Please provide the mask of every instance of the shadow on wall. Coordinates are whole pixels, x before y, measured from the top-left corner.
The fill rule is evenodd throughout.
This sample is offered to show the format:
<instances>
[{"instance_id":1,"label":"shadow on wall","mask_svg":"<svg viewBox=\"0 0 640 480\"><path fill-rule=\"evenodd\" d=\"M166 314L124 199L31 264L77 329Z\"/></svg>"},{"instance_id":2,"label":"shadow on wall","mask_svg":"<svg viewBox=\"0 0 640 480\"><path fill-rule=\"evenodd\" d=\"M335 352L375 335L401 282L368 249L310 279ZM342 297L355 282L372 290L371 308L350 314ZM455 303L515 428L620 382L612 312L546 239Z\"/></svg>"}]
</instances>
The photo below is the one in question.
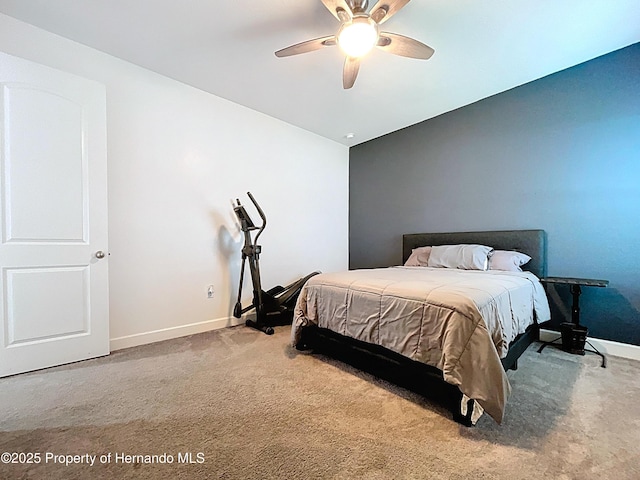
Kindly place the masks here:
<instances>
[{"instance_id":1,"label":"shadow on wall","mask_svg":"<svg viewBox=\"0 0 640 480\"><path fill-rule=\"evenodd\" d=\"M226 292L228 303L226 310L226 316L232 317L233 309L235 305L240 274L241 261L242 237L237 235L240 230L240 226L234 221L235 228L233 232L228 228L226 218L217 211L211 211L212 225L219 227L213 247L218 260L217 265L220 270L221 278L226 279L228 292Z\"/></svg>"},{"instance_id":2,"label":"shadow on wall","mask_svg":"<svg viewBox=\"0 0 640 480\"><path fill-rule=\"evenodd\" d=\"M589 337L629 344L640 345L640 311L629 302L617 289L610 287L583 287L579 305L580 309L580 324L589 328ZM551 320L548 326L553 329L559 329L559 324L571 321L572 296L567 285L548 285L546 289L551 311Z\"/></svg>"}]
</instances>

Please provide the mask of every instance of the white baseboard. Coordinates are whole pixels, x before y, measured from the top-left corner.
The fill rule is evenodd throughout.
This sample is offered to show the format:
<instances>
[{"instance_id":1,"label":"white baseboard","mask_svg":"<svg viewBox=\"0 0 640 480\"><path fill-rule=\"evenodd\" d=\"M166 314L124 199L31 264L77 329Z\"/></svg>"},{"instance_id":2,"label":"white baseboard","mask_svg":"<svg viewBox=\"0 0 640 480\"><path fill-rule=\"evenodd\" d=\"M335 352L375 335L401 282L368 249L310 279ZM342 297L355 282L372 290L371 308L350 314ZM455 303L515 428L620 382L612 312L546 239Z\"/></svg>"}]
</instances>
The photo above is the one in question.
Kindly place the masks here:
<instances>
[{"instance_id":1,"label":"white baseboard","mask_svg":"<svg viewBox=\"0 0 640 480\"><path fill-rule=\"evenodd\" d=\"M244 324L245 322L244 316L239 319L232 317L227 317L196 323L163 329L120 337L110 339L110 347L111 351L152 343L214 330Z\"/></svg>"},{"instance_id":2,"label":"white baseboard","mask_svg":"<svg viewBox=\"0 0 640 480\"><path fill-rule=\"evenodd\" d=\"M599 351L604 354L635 360L640 360L640 346L616 342L588 337L587 340ZM540 341L551 341L560 337L560 333L556 331L541 329L540 334Z\"/></svg>"}]
</instances>

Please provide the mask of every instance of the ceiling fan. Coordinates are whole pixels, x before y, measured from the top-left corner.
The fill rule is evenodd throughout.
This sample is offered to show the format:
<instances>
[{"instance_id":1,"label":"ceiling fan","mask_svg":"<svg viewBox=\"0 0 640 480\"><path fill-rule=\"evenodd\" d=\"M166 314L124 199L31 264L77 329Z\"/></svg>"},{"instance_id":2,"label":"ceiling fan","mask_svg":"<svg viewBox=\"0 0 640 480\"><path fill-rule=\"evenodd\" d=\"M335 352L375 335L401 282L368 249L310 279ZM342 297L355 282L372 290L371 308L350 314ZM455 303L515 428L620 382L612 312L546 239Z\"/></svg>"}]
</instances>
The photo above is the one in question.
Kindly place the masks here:
<instances>
[{"instance_id":1,"label":"ceiling fan","mask_svg":"<svg viewBox=\"0 0 640 480\"><path fill-rule=\"evenodd\" d=\"M380 31L379 26L385 22L407 4L411 0L379 0L368 14L368 0L322 0L323 5L340 21L340 27L335 35L317 38L293 45L275 52L276 57L285 57L314 51L325 47L338 45L346 55L343 71L343 89L349 89L354 85L359 69L361 58L375 46L384 51L397 55L421 59L428 59L436 52L432 48L414 39L397 34Z\"/></svg>"}]
</instances>

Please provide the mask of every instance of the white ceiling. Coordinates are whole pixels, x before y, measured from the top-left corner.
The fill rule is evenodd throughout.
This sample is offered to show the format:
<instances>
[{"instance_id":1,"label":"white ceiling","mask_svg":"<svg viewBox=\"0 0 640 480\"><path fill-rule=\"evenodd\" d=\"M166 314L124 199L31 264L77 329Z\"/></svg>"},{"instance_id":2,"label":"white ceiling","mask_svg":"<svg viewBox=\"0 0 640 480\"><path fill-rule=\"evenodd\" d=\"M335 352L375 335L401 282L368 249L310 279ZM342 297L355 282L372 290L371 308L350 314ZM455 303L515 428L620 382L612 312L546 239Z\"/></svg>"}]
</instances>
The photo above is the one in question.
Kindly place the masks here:
<instances>
[{"instance_id":1,"label":"white ceiling","mask_svg":"<svg viewBox=\"0 0 640 480\"><path fill-rule=\"evenodd\" d=\"M289 45L337 32L338 22L318 0L0 0L0 12L300 127L346 145L354 145L391 132L640 41L640 0L413 0L384 25L384 30L412 37L436 49L435 55L428 61L400 57L376 50L364 58L356 84L351 90L342 90L342 53L336 46L280 60L273 52ZM354 139L344 138L347 133L355 133Z\"/></svg>"}]
</instances>

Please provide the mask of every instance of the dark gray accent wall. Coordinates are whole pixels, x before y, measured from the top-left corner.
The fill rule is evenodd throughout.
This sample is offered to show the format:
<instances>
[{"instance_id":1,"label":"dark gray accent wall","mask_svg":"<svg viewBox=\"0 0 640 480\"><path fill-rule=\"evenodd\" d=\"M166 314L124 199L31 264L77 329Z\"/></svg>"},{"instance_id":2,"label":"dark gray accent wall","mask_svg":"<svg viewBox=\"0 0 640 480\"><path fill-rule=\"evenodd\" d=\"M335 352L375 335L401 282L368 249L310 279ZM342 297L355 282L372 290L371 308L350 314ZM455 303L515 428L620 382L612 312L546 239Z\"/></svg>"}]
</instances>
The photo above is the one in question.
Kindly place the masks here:
<instances>
[{"instance_id":1,"label":"dark gray accent wall","mask_svg":"<svg viewBox=\"0 0 640 480\"><path fill-rule=\"evenodd\" d=\"M404 233L542 228L548 233L548 275L609 279L609 288L584 288L581 305L583 322L593 337L640 345L640 44L634 45L352 148L350 152L350 269L401 264L401 237ZM560 287L549 292L556 323L570 317L568 289Z\"/></svg>"}]
</instances>

